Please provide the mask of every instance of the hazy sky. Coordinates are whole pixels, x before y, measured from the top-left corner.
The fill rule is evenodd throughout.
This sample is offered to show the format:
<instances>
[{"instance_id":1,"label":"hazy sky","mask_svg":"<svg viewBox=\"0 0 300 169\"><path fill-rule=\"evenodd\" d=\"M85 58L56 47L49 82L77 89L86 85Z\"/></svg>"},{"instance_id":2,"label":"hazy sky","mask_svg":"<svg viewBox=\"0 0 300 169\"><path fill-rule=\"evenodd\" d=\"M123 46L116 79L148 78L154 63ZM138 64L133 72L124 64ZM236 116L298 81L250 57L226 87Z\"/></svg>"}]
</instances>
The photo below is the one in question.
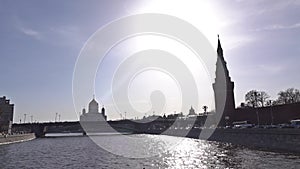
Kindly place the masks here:
<instances>
[{"instance_id":1,"label":"hazy sky","mask_svg":"<svg viewBox=\"0 0 300 169\"><path fill-rule=\"evenodd\" d=\"M102 26L114 20L126 15L150 12L170 14L186 20L194 25L204 33L215 48L217 44L217 34L220 34L225 57L232 79L235 83L235 93L237 106L244 100L244 94L251 89L264 90L276 99L278 91L291 87L300 88L299 68L300 58L300 0L251 0L194 1L132 1L117 0L97 1L60 1L56 0L48 1L29 0L25 1L11 1L1 0L0 5L0 68L0 96L6 95L15 105L15 123L25 114L33 115L34 119L40 121L54 121L56 111L61 115L61 120L77 120L72 97L72 81L75 64L81 49L90 36ZM97 100L101 100L104 105L111 105L109 101L104 99L105 93L100 89L96 92ZM119 115L108 111L108 119L119 118ZM81 106L87 106L88 100ZM200 107L196 112L202 111Z\"/></svg>"}]
</instances>

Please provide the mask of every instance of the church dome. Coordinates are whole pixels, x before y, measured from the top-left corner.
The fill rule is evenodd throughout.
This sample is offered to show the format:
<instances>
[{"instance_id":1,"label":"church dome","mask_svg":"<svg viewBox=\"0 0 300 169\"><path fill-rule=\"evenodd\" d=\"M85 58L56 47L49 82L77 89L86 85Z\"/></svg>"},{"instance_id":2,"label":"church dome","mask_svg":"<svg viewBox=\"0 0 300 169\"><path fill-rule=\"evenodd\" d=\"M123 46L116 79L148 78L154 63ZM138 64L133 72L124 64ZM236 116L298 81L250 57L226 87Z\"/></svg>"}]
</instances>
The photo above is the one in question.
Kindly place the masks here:
<instances>
[{"instance_id":1,"label":"church dome","mask_svg":"<svg viewBox=\"0 0 300 169\"><path fill-rule=\"evenodd\" d=\"M98 103L94 98L89 104L89 106L94 105L98 105Z\"/></svg>"},{"instance_id":2,"label":"church dome","mask_svg":"<svg viewBox=\"0 0 300 169\"><path fill-rule=\"evenodd\" d=\"M192 105L189 111L189 115L196 115L194 108L193 109Z\"/></svg>"},{"instance_id":3,"label":"church dome","mask_svg":"<svg viewBox=\"0 0 300 169\"><path fill-rule=\"evenodd\" d=\"M89 113L98 113L98 103L94 98L89 104Z\"/></svg>"}]
</instances>

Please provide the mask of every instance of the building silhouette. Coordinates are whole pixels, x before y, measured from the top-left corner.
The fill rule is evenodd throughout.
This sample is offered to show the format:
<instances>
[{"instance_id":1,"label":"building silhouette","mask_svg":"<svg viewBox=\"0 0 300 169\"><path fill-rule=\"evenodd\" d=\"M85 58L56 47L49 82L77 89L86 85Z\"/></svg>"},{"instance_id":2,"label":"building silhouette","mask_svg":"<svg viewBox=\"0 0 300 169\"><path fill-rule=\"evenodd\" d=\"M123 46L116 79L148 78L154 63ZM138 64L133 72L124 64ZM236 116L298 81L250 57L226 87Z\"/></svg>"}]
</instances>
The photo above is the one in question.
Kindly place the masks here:
<instances>
[{"instance_id":1,"label":"building silhouette","mask_svg":"<svg viewBox=\"0 0 300 169\"><path fill-rule=\"evenodd\" d=\"M226 125L226 123L230 123L234 112L235 110L234 87L234 82L231 81L231 76L230 78L229 72L227 68L227 64L224 58L223 51L220 40L219 35L218 36L217 59L216 68L216 72L215 82L213 85L214 95L215 99L215 103L216 113L221 114L222 114L221 120L219 124L220 125Z\"/></svg>"},{"instance_id":2,"label":"building silhouette","mask_svg":"<svg viewBox=\"0 0 300 169\"><path fill-rule=\"evenodd\" d=\"M191 115L196 115L194 108L193 109L192 105L189 111L189 114L187 115L193 116Z\"/></svg>"},{"instance_id":3,"label":"building silhouette","mask_svg":"<svg viewBox=\"0 0 300 169\"><path fill-rule=\"evenodd\" d=\"M11 133L11 127L13 119L14 106L15 105L10 103L10 100L6 99L6 97L4 96L2 97L0 97L0 132L3 133Z\"/></svg>"},{"instance_id":4,"label":"building silhouette","mask_svg":"<svg viewBox=\"0 0 300 169\"><path fill-rule=\"evenodd\" d=\"M252 108L254 107L245 107L235 108L234 87L234 82L232 82L229 72L227 68L227 64L224 58L223 50L221 44L219 36L218 37L217 59L216 68L216 75L215 82L213 85L214 94L215 98L215 102L216 114L222 115L220 121L218 125L221 126L228 125L232 125L232 122L237 121L247 121L253 124L260 125L267 125L276 124L289 123L291 120L300 119L300 103L295 103L280 105L272 105L264 107Z\"/></svg>"},{"instance_id":5,"label":"building silhouette","mask_svg":"<svg viewBox=\"0 0 300 169\"><path fill-rule=\"evenodd\" d=\"M105 110L104 106L102 107L101 112L100 114L99 110L99 106L98 103L95 99L94 97L90 102L88 108L88 112L86 112L85 108L83 108L82 113L82 115L80 117L80 121L105 121L107 120L107 116L105 114Z\"/></svg>"}]
</instances>

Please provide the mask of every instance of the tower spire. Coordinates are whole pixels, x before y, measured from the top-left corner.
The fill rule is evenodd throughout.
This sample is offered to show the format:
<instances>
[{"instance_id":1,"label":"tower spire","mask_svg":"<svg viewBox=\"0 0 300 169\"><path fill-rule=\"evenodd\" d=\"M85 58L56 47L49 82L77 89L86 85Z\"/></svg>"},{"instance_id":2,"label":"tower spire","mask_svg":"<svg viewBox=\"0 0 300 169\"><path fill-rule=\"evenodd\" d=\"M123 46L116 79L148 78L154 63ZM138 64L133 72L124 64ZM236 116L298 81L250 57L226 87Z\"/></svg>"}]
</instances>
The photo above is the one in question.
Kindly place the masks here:
<instances>
[{"instance_id":1,"label":"tower spire","mask_svg":"<svg viewBox=\"0 0 300 169\"><path fill-rule=\"evenodd\" d=\"M223 51L220 40L219 34L217 35L218 37L218 45L217 52L219 57L223 57Z\"/></svg>"},{"instance_id":2,"label":"tower spire","mask_svg":"<svg viewBox=\"0 0 300 169\"><path fill-rule=\"evenodd\" d=\"M215 105L216 113L218 113L222 115L221 120L219 124L217 124L223 126L227 123L233 120L233 113L235 109L234 90L234 82L232 82L228 71L226 62L223 55L223 50L221 44L219 34L218 37L217 57L216 70L216 75L215 82L213 85L214 92L215 98Z\"/></svg>"}]
</instances>

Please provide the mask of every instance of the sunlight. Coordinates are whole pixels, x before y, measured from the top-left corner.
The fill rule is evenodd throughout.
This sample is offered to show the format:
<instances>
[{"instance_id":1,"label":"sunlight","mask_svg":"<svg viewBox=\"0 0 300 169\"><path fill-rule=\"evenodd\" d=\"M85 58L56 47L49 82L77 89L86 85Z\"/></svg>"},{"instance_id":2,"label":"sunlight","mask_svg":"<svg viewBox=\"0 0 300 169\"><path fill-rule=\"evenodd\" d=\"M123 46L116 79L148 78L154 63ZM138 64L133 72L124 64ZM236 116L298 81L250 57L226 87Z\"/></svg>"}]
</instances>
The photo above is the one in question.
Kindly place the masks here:
<instances>
[{"instance_id":1,"label":"sunlight","mask_svg":"<svg viewBox=\"0 0 300 169\"><path fill-rule=\"evenodd\" d=\"M145 50L154 49L165 51L173 55L183 63L190 71L197 86L199 100L195 103L189 100L184 100L190 105L181 107L181 103L180 99L170 99L181 97L179 96L168 96L164 111L167 114L182 110L185 115L192 104L197 112L202 112L201 106L207 105L211 111L214 109L213 95L212 86L213 80L207 72L206 66L215 66L215 64L211 65L204 65L197 58L191 50L176 40L165 36L150 34L144 34L142 35L134 36L127 39L116 45L108 54L103 61L102 67L98 71L96 83L96 93L103 98L108 111L113 112L118 112L111 116L114 117L119 117L121 112L128 111L128 107L126 110L120 110L111 106L114 100L111 96L111 85L114 79L110 79L109 76L113 77L115 72L122 63L132 55L137 52ZM216 48L217 44L217 35L222 24L218 19L215 6L212 7L212 3L208 1L190 1L186 2L180 1L155 1L145 2L134 10L130 10L133 14L152 13L165 14L177 17L191 24L199 30L208 40L213 48ZM133 106L135 110L143 114L143 115L151 109L151 105L149 102L149 95L151 87L146 90L147 84L151 84L146 79L163 79L159 81L155 81L155 85L160 86L164 89L168 89L163 92L172 91L177 94L178 88L168 86L174 86L174 82L162 74L160 75L156 73L154 77L148 73L143 73L143 79L140 75L136 80L143 81L143 85L139 84L140 82L133 81L128 93L136 93L134 94L129 94L130 102L129 106ZM120 78L115 89L117 89L125 85ZM126 66L127 68L132 69L134 64L134 62ZM127 79L123 75L122 80ZM132 114L133 118L137 114ZM168 102L171 100L172 104ZM159 109L154 107L153 107L153 109Z\"/></svg>"},{"instance_id":2,"label":"sunlight","mask_svg":"<svg viewBox=\"0 0 300 169\"><path fill-rule=\"evenodd\" d=\"M218 12L216 5L212 8L213 2L205 0L203 1L192 0L188 1L170 0L161 1L157 0L152 1L148 1L141 5L141 6L137 13L159 13L171 15L175 16L184 20L192 24L200 30L204 34L215 48L217 41L217 35L221 32L220 28L224 26L224 22L220 20L220 17L217 12Z\"/></svg>"},{"instance_id":3,"label":"sunlight","mask_svg":"<svg viewBox=\"0 0 300 169\"><path fill-rule=\"evenodd\" d=\"M181 61L189 70L197 86L198 100L198 105L193 104L193 106L196 110L198 112L202 111L201 107L204 105L208 106L210 110L214 109L212 82L204 66L194 53L186 47L175 40L165 37L154 35L145 35L141 36L137 36L129 39L115 46L109 53L102 64L103 66L98 71L96 84L102 84L96 87L97 94L102 95L102 98L108 98L105 102L112 103L110 89L110 84L112 84L113 79L109 79L104 77L113 77L114 72L122 62L132 56L134 53L151 49L162 50L168 52ZM142 117L146 112L148 113L154 111L161 115L164 113L169 114L183 109L185 115L191 106L192 102L186 107L182 107L181 92L180 86L170 77L172 76L166 74L159 70L151 69L147 71L137 72L136 77L132 79L128 89L130 104L132 106L136 109L137 114L128 114L128 117L133 117L137 116ZM163 112L159 111L161 109L151 104L149 100L152 92L157 90L162 91L166 98L166 105L164 105ZM116 112L111 114L111 117L118 118L119 116L118 112L114 111L112 106L106 104L106 107L109 112ZM185 70L178 66L178 70ZM169 60L168 63L173 63L173 60ZM134 62L129 67L134 67Z\"/></svg>"}]
</instances>

